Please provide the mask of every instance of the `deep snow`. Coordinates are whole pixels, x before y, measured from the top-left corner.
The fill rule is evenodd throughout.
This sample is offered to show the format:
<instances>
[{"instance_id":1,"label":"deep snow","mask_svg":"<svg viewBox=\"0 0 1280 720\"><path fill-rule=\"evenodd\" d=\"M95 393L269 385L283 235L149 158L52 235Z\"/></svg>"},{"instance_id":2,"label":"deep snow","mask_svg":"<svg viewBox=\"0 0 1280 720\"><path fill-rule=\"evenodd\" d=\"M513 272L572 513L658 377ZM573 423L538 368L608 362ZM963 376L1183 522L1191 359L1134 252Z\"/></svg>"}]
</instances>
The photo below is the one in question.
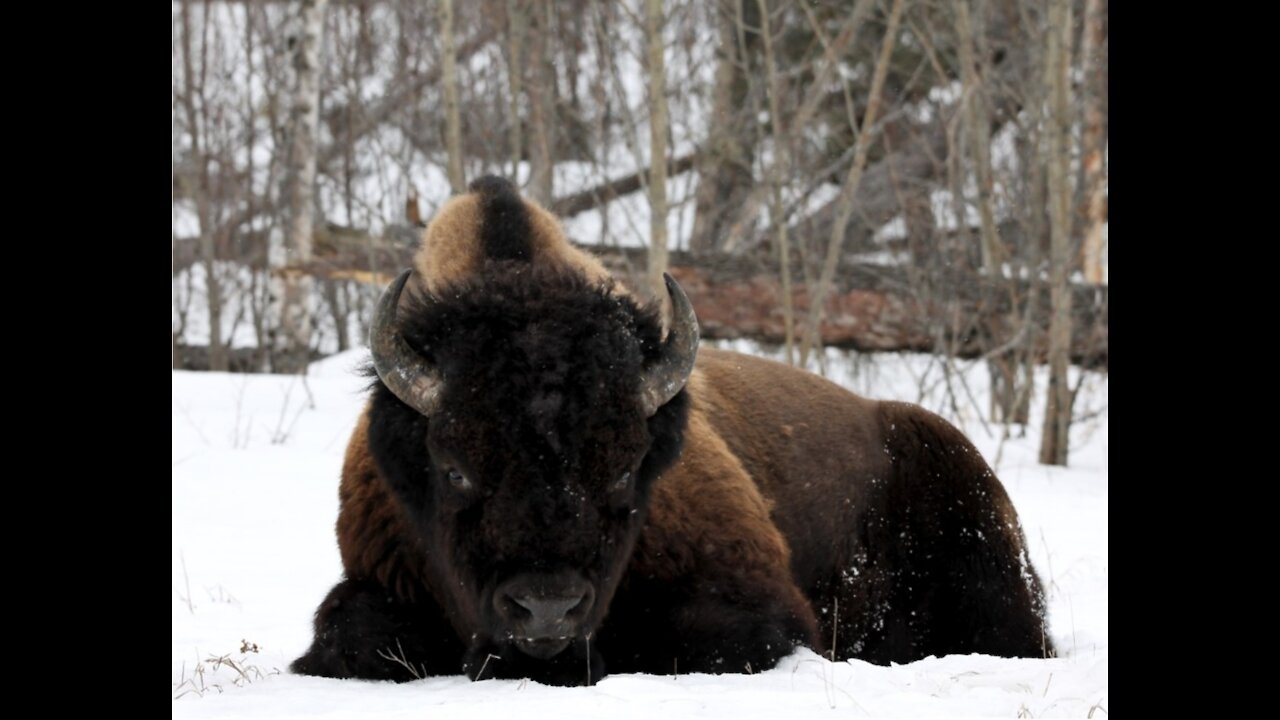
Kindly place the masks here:
<instances>
[{"instance_id":1,"label":"deep snow","mask_svg":"<svg viewBox=\"0 0 1280 720\"><path fill-rule=\"evenodd\" d=\"M591 688L553 688L528 682L439 677L400 685L292 676L283 669L309 645L311 613L341 573L333 527L337 510L337 480L346 440L363 403L363 380L352 371L365 355L355 350L315 364L305 386L293 377L173 372L172 697L174 718L419 717L718 717L750 718L861 716L1105 717L1108 705L1108 435L1106 375L1087 377L1076 414L1092 416L1074 428L1071 468L1049 468L1036 463L1040 406L1028 434L1001 442L1000 426L983 426L978 407L985 408L986 371L980 364L956 363L966 382L952 376L953 405L939 360L919 355L850 356L829 351L828 376L853 390L877 398L919 401L960 425L995 467L1020 513L1035 565L1049 594L1053 637L1064 656L1050 660L1017 660L978 656L931 658L903 666L879 667L856 661L833 663L800 649L774 669L753 675L610 676ZM242 652L242 642L258 645L258 652Z\"/></svg>"}]
</instances>

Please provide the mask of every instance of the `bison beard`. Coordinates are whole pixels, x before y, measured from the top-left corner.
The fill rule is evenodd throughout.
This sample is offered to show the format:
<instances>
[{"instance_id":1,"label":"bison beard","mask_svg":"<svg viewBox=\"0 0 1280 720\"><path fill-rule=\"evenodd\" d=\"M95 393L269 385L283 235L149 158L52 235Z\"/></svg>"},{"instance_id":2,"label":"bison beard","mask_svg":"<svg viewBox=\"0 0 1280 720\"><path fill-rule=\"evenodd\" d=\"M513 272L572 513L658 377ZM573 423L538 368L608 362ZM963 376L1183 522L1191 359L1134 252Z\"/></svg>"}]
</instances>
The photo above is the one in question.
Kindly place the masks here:
<instances>
[{"instance_id":1,"label":"bison beard","mask_svg":"<svg viewBox=\"0 0 1280 720\"><path fill-rule=\"evenodd\" d=\"M430 292L401 294L404 277L385 296L371 341L377 377L343 464L337 532L345 574L316 612L314 643L291 670L319 676L403 680L462 671L474 678L525 677L555 685L591 684L608 672L747 672L770 667L801 643L824 652L824 639L836 638L835 655L888 664L955 652L1037 657L1050 655L1042 590L1028 560L1018 519L1001 485L971 444L947 422L913 405L867 401L809 373L756 358L696 347L696 323L679 287L669 280L674 316L665 342L660 317L585 265L541 209L522 200L505 181L487 177L434 221L426 242L454 243L450 263L463 271L419 280Z\"/></svg>"}]
</instances>

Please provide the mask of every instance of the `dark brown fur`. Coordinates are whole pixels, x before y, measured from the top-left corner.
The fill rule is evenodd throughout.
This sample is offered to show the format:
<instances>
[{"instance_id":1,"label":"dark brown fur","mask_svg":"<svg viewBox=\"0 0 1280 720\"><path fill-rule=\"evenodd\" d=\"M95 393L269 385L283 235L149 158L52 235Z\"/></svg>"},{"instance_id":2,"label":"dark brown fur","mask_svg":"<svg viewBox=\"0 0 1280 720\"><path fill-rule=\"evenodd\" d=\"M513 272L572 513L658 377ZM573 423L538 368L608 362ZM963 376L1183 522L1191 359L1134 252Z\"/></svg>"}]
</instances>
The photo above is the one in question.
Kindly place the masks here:
<instances>
[{"instance_id":1,"label":"dark brown fur","mask_svg":"<svg viewBox=\"0 0 1280 720\"><path fill-rule=\"evenodd\" d=\"M1018 520L1007 495L976 449L950 424L917 406L864 399L809 373L761 359L703 347L685 391L670 403L688 418L663 412L653 420L684 427L679 456L642 493L639 531L618 550L624 565L599 590L601 600L590 645L542 662L503 651L495 675L573 684L585 681L579 668L589 665L596 680L604 671L751 671L768 667L798 642L845 657L888 663L956 652L1020 656L1051 655L1042 591L1030 565ZM450 585L469 582L450 570L451 551L407 511L406 489L393 490L370 449L370 414L395 401L376 394L352 436L343 468L338 536L346 577L317 612L315 645L292 667L300 672L341 677L410 678L401 670L374 657L378 646L399 640L431 672L482 672L475 664L486 651L484 603ZM526 217L507 202L498 221L483 211L505 187L499 182L452 201L432 223L416 266L433 292L492 273L476 238L524 262L600 282L603 293L621 293L595 261L570 248L548 214L528 202ZM425 437L426 418L399 410L401 420L381 419L380 432ZM488 540L510 555L523 535Z\"/></svg>"},{"instance_id":2,"label":"dark brown fur","mask_svg":"<svg viewBox=\"0 0 1280 720\"><path fill-rule=\"evenodd\" d=\"M760 358L704 348L690 389L698 408L712 418L713 432L726 441L753 483L773 503L772 522L790 542L792 576L819 616L823 648L835 641L838 657L857 657L884 664L955 652L1042 656L1051 654L1041 588L1032 571L1018 517L1001 484L969 441L944 419L908 403L867 401L820 377ZM940 639L937 627L949 630Z\"/></svg>"}]
</instances>

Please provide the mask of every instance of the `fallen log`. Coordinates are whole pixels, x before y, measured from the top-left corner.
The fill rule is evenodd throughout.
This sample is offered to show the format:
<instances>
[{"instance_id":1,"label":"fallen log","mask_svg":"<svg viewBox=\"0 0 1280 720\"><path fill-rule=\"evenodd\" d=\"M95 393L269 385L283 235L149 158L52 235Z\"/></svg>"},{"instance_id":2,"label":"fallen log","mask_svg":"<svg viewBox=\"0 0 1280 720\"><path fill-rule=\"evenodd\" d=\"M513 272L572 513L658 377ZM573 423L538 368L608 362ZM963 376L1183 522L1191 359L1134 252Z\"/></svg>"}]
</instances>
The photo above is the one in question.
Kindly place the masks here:
<instances>
[{"instance_id":1,"label":"fallen log","mask_svg":"<svg viewBox=\"0 0 1280 720\"><path fill-rule=\"evenodd\" d=\"M847 261L841 264L826 306L820 335L823 345L865 351L904 351L941 352L961 357L979 357L1006 343L1018 329L1007 327L1011 298L1017 298L1021 307L1032 287L1028 281L967 275L930 276L917 269L912 274L902 267ZM705 339L749 339L768 344L780 344L785 340L780 277L775 260L758 256L698 255L677 251L670 253L670 270L693 302ZM395 242L360 235L328 232L322 242L317 239L315 260L300 268L318 277L382 286L411 263L414 247L403 239ZM1107 368L1108 287L1092 285L1074 285L1072 361L1094 368ZM614 274L630 288L645 288L645 249L582 245L599 256ZM803 321L811 300L799 269L793 280L792 301L798 325ZM1032 337L1040 356L1048 323L1047 313L1035 319ZM1041 283L1041 308L1048 309L1047 291Z\"/></svg>"}]
</instances>

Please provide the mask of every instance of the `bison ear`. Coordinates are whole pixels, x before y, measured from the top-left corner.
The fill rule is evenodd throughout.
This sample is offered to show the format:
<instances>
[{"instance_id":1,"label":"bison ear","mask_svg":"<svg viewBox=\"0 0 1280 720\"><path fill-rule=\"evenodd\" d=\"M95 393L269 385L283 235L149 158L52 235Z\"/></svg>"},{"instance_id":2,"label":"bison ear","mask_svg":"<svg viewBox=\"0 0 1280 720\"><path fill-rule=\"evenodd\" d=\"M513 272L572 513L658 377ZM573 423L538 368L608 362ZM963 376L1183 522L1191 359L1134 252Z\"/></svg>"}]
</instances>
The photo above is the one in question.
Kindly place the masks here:
<instances>
[{"instance_id":1,"label":"bison ear","mask_svg":"<svg viewBox=\"0 0 1280 720\"><path fill-rule=\"evenodd\" d=\"M664 279L671 301L671 316L670 329L657 360L644 371L640 388L642 408L646 417L650 417L684 388L693 369L700 337L697 319L691 304L683 290L670 274L664 272Z\"/></svg>"},{"instance_id":2,"label":"bison ear","mask_svg":"<svg viewBox=\"0 0 1280 720\"><path fill-rule=\"evenodd\" d=\"M443 379L439 371L412 349L400 334L396 321L399 298L412 271L406 270L385 290L375 311L369 339L375 369L380 379L396 397L425 416L431 416L438 410L443 386Z\"/></svg>"}]
</instances>

